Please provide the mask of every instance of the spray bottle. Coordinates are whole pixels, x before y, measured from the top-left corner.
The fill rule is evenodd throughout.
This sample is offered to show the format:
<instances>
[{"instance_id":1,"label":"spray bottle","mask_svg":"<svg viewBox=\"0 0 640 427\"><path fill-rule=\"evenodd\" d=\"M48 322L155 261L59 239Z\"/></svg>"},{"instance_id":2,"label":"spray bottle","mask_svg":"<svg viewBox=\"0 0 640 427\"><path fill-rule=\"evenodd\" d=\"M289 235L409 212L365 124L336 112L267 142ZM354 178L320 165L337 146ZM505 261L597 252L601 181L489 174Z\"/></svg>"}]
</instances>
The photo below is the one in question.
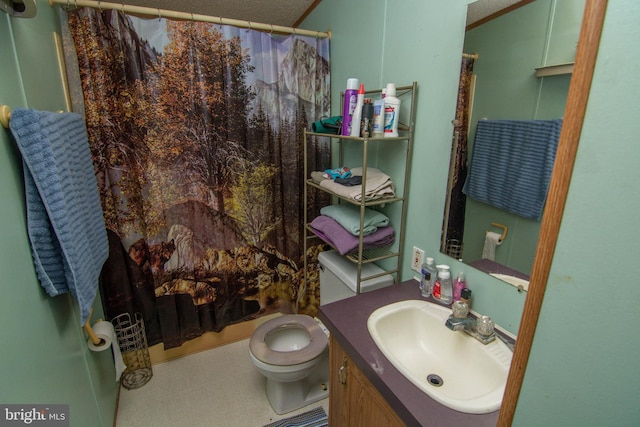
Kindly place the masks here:
<instances>
[{"instance_id":1,"label":"spray bottle","mask_svg":"<svg viewBox=\"0 0 640 427\"><path fill-rule=\"evenodd\" d=\"M341 134L344 136L350 136L351 132L352 115L356 107L357 101L357 96L359 81L357 78L349 78L347 82L347 86L344 95L343 114L342 129Z\"/></svg>"}]
</instances>

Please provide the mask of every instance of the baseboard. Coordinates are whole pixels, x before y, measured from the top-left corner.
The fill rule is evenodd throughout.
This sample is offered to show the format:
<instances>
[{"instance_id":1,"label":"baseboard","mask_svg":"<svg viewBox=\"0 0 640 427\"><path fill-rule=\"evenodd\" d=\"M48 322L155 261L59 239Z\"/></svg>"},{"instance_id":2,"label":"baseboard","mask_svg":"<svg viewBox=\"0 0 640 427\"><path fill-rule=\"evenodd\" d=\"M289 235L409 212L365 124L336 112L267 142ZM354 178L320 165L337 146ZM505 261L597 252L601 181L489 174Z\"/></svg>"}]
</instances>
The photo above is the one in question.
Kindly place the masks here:
<instances>
[{"instance_id":1,"label":"baseboard","mask_svg":"<svg viewBox=\"0 0 640 427\"><path fill-rule=\"evenodd\" d=\"M152 365L162 363L174 359L186 356L250 338L256 328L261 324L271 319L283 315L280 313L274 313L260 318L227 326L220 332L208 332L197 338L187 341L179 347L165 350L163 342L149 348L149 351Z\"/></svg>"}]
</instances>

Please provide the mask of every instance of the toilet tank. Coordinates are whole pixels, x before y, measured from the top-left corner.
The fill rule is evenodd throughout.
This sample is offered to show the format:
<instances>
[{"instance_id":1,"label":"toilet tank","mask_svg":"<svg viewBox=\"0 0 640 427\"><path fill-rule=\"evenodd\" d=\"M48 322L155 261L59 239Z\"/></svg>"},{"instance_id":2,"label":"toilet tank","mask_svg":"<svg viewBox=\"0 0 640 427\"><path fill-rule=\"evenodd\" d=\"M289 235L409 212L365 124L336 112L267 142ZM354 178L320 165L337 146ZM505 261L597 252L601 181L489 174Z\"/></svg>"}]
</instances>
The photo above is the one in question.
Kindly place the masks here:
<instances>
[{"instance_id":1,"label":"toilet tank","mask_svg":"<svg viewBox=\"0 0 640 427\"><path fill-rule=\"evenodd\" d=\"M357 283L357 265L341 255L335 250L320 252L318 258L320 266L320 303L323 305L350 297L356 295ZM361 283L361 293L367 292L393 284L394 280L390 273L382 276L363 281ZM362 264L361 277L366 277L384 272L381 268L372 263Z\"/></svg>"}]
</instances>

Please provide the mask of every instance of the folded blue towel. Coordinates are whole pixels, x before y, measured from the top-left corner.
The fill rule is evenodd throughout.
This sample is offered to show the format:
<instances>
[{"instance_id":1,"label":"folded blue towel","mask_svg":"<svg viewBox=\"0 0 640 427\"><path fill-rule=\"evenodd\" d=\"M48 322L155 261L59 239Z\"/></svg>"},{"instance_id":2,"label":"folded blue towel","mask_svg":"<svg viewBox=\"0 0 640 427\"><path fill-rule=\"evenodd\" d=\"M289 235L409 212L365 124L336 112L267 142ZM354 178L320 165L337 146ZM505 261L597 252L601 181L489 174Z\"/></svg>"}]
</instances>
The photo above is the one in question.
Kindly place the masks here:
<instances>
[{"instance_id":1,"label":"folded blue towel","mask_svg":"<svg viewBox=\"0 0 640 427\"><path fill-rule=\"evenodd\" d=\"M321 208L320 213L333 219L353 235L357 236L361 233L360 226L360 207L346 203L342 204L330 205ZM389 218L382 213L369 208L364 208L364 218L362 231L363 237L375 232L380 227L384 227L389 225Z\"/></svg>"},{"instance_id":2,"label":"folded blue towel","mask_svg":"<svg viewBox=\"0 0 640 427\"><path fill-rule=\"evenodd\" d=\"M530 219L540 219L546 199L562 124L562 119L552 120L482 120L478 122L468 177L463 190L469 197Z\"/></svg>"},{"instance_id":3,"label":"folded blue towel","mask_svg":"<svg viewBox=\"0 0 640 427\"><path fill-rule=\"evenodd\" d=\"M27 227L36 271L42 286L51 297L70 291L78 303L82 326L87 319L98 289L98 279L102 266L108 256L108 241L86 129L82 117L74 113L60 113L42 112L29 109L15 109L12 113L10 127L23 158L27 212Z\"/></svg>"}]
</instances>

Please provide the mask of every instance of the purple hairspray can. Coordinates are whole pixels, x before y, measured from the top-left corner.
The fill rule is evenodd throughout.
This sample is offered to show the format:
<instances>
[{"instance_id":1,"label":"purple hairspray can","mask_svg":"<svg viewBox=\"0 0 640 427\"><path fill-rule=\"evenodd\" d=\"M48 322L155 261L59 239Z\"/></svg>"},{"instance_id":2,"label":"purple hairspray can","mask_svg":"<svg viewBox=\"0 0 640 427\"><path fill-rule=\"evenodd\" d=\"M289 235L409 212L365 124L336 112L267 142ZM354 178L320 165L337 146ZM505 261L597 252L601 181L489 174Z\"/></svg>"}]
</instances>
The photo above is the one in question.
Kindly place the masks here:
<instances>
[{"instance_id":1,"label":"purple hairspray can","mask_svg":"<svg viewBox=\"0 0 640 427\"><path fill-rule=\"evenodd\" d=\"M343 115L342 126L342 130L341 134L344 136L349 136L351 133L351 126L352 118L357 102L358 89L359 85L359 80L356 78L349 78L347 81L347 86L344 95Z\"/></svg>"}]
</instances>

